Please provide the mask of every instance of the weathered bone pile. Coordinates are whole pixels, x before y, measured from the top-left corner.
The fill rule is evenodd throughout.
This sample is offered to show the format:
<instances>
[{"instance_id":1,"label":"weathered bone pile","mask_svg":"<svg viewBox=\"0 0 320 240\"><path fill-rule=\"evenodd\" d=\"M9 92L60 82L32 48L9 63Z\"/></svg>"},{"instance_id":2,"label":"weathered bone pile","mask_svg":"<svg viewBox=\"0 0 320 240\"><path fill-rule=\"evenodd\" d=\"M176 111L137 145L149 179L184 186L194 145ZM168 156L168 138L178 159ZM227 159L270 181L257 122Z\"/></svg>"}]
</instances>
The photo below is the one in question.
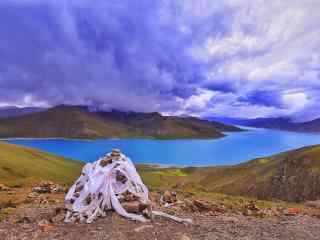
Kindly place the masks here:
<instances>
[{"instance_id":1,"label":"weathered bone pile","mask_svg":"<svg viewBox=\"0 0 320 240\"><path fill-rule=\"evenodd\" d=\"M148 189L143 183L132 161L117 149L114 149L112 152L92 163L87 163L83 168L81 175L67 193L65 200L68 211L64 222L71 222L76 220L85 221L89 224L99 216L105 216L107 211L113 209L120 215L130 219L145 222L154 215L167 217L179 222L191 222L191 219L182 219L157 211L151 211L151 206L148 195Z\"/></svg>"}]
</instances>

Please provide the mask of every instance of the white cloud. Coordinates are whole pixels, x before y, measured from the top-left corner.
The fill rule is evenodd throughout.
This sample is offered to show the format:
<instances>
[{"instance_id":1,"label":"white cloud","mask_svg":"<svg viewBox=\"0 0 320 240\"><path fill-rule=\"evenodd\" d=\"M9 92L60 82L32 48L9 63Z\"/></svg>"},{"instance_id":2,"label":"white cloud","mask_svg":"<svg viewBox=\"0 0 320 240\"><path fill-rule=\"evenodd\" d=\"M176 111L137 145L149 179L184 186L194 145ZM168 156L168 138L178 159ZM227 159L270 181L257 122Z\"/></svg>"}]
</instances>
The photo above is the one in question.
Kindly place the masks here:
<instances>
[{"instance_id":1,"label":"white cloud","mask_svg":"<svg viewBox=\"0 0 320 240\"><path fill-rule=\"evenodd\" d=\"M308 97L305 93L301 92L294 92L292 93L287 93L282 96L283 101L292 112L295 112L303 109L309 102Z\"/></svg>"},{"instance_id":2,"label":"white cloud","mask_svg":"<svg viewBox=\"0 0 320 240\"><path fill-rule=\"evenodd\" d=\"M227 33L222 35L214 33L206 36L202 42L192 46L189 52L195 59L211 66L207 73L206 85L222 83L234 85L237 96L244 96L249 92L258 90L284 92L283 99L285 110L276 107L264 109L259 106L242 106L232 106L230 114L236 114L237 109L255 115L254 111L266 114L290 114L300 111L309 106L315 97L307 94L308 89L320 86L320 58L318 53L320 46L320 1L315 0L297 1L249 1L231 0L224 3L234 10L231 23ZM294 90L300 88L300 93L285 94L286 91ZM244 107L253 111L244 111ZM230 107L225 105L226 109Z\"/></svg>"}]
</instances>

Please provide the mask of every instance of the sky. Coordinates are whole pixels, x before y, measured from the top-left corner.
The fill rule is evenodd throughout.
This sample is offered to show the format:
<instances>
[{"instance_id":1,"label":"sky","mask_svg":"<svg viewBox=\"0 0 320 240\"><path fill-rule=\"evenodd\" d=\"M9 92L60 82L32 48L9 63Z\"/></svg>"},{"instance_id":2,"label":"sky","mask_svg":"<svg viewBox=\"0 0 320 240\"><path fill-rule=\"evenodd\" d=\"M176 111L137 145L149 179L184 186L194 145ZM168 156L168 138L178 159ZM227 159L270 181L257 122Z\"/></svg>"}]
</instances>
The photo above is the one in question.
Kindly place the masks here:
<instances>
[{"instance_id":1,"label":"sky","mask_svg":"<svg viewBox=\"0 0 320 240\"><path fill-rule=\"evenodd\" d=\"M201 117L237 117L244 118L290 116L298 120L309 120L320 116L320 0L314 0L169 0L45 0L0 0L0 106L16 105L21 107L30 106L47 107L62 104L97 106L102 109L115 109L147 112L156 111L171 115L189 115Z\"/></svg>"}]
</instances>

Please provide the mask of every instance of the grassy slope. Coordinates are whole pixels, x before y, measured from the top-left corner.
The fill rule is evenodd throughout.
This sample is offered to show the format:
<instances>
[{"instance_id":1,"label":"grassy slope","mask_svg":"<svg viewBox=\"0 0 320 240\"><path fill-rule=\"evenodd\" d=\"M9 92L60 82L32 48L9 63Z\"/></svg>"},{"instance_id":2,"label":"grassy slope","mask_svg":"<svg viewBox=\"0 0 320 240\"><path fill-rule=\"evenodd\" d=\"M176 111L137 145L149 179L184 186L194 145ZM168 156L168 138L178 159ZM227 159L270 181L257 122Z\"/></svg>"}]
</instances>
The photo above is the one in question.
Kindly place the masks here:
<instances>
[{"instance_id":1,"label":"grassy slope","mask_svg":"<svg viewBox=\"0 0 320 240\"><path fill-rule=\"evenodd\" d=\"M205 193L220 193L256 197L263 199L275 198L284 200L295 201L303 201L309 199L316 199L320 197L320 190L318 186L320 185L320 145L317 145L283 153L270 157L253 160L242 164L228 167L184 168L161 168L153 166L139 165L138 170L147 186L151 189L157 190L171 188L175 188L186 192ZM76 161L71 161L46 153L33 149L0 142L0 183L12 185L24 183L40 179L44 179L51 180L66 184L72 183L79 175L82 164Z\"/></svg>"},{"instance_id":2,"label":"grassy slope","mask_svg":"<svg viewBox=\"0 0 320 240\"><path fill-rule=\"evenodd\" d=\"M320 190L318 186L320 186L320 145L298 149L283 153L270 157L257 159L238 165L226 167L189 168L179 169L175 168L163 169L158 169L148 166L139 166L140 170L143 177L152 188L160 188L164 186L176 186L183 190L223 193L225 194L255 197L262 199L268 199L275 198L290 201L296 201L313 200L320 197Z\"/></svg>"},{"instance_id":3,"label":"grassy slope","mask_svg":"<svg viewBox=\"0 0 320 240\"><path fill-rule=\"evenodd\" d=\"M75 180L80 174L82 164L76 161L67 160L50 154L33 149L0 142L0 183L4 183L10 185L18 185L40 180L41 179L50 180L64 184L69 184Z\"/></svg>"},{"instance_id":4,"label":"grassy slope","mask_svg":"<svg viewBox=\"0 0 320 240\"><path fill-rule=\"evenodd\" d=\"M237 182L237 185L245 184L251 176L270 171L269 168L273 169L274 159L267 158L253 161L233 167L223 168L189 168L185 169L171 168L166 169L153 166L148 166L142 165L138 166L138 170L147 186L156 194L159 190L173 188L180 192L181 196L189 197L195 195L196 198L212 200L216 203L224 206L231 211L237 212L246 210L246 205L250 203L252 199L243 197L233 196L212 192L218 189L222 192ZM0 183L4 183L10 186L22 185L28 188L17 188L12 196L4 192L0 194L0 220L15 209L8 206L17 205L24 202L27 195L30 191L29 185L41 179L50 180L64 184L71 184L79 175L82 164L76 161L72 161L49 154L33 149L0 142ZM317 172L320 172L319 158L320 146L306 149L302 151L306 155L315 156L312 169ZM259 208L292 207L296 207L296 205L289 204L282 202L256 201L255 203ZM53 200L58 196L52 195ZM304 206L297 205L299 208ZM262 176L268 177L268 174ZM63 195L58 198L62 199Z\"/></svg>"}]
</instances>

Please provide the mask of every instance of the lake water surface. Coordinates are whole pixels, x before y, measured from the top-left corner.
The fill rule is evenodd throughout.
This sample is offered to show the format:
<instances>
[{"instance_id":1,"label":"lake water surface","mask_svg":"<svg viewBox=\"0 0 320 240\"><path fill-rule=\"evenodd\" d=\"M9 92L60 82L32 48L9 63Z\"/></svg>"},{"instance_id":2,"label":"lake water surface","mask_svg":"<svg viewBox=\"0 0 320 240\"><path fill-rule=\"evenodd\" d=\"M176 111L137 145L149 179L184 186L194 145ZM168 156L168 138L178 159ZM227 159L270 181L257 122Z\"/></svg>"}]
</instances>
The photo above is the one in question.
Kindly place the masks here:
<instances>
[{"instance_id":1,"label":"lake water surface","mask_svg":"<svg viewBox=\"0 0 320 240\"><path fill-rule=\"evenodd\" d=\"M197 166L220 165L230 165L239 163L259 157L268 156L284 151L314 144L320 144L320 134L309 134L263 129L251 129L250 131L230 133L225 138L208 140L163 140L129 139L78 140L48 139L41 139L37 140L31 139L16 139L8 140L8 142L31 147L39 149L69 158L86 162L94 161L103 154L109 152L113 148L119 148L136 163L143 163L180 166Z\"/></svg>"}]
</instances>

